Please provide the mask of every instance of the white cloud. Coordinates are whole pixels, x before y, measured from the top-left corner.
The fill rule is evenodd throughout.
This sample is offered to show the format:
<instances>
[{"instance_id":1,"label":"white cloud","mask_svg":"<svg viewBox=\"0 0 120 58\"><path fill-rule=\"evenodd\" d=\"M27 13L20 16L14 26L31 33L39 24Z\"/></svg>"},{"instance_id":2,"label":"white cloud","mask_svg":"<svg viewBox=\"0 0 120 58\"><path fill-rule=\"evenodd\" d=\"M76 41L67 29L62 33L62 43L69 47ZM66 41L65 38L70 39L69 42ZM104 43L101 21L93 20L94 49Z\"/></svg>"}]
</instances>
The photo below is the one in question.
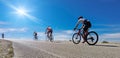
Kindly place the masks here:
<instances>
[{"instance_id":1,"label":"white cloud","mask_svg":"<svg viewBox=\"0 0 120 58\"><path fill-rule=\"evenodd\" d=\"M111 30L117 32L115 31L119 31L120 29L120 25L118 24L94 24L92 29L89 30L101 31L99 32L103 31L101 32L107 31L111 32ZM96 27L98 28L95 28Z\"/></svg>"},{"instance_id":2,"label":"white cloud","mask_svg":"<svg viewBox=\"0 0 120 58\"><path fill-rule=\"evenodd\" d=\"M112 32L116 31L115 32L120 30L120 25L118 24L94 24L92 29L90 30L99 31L101 32L102 30L102 32L107 31Z\"/></svg>"},{"instance_id":3,"label":"white cloud","mask_svg":"<svg viewBox=\"0 0 120 58\"><path fill-rule=\"evenodd\" d=\"M71 35L72 37L73 31L71 30L61 30L63 31L55 32L53 34L54 40L68 40L72 38ZM37 32L38 34L39 39L40 37L40 41L42 38L42 40L46 40L47 38L45 32Z\"/></svg>"},{"instance_id":4,"label":"white cloud","mask_svg":"<svg viewBox=\"0 0 120 58\"><path fill-rule=\"evenodd\" d=\"M54 34L54 38L56 38L56 40L69 40L73 37L71 37L73 33L73 31L71 30L65 30L58 32Z\"/></svg>"},{"instance_id":5,"label":"white cloud","mask_svg":"<svg viewBox=\"0 0 120 58\"><path fill-rule=\"evenodd\" d=\"M111 38L115 39L116 38L120 38L120 33L112 33L110 34L103 34L102 33L101 38L110 38L111 40Z\"/></svg>"},{"instance_id":6,"label":"white cloud","mask_svg":"<svg viewBox=\"0 0 120 58\"><path fill-rule=\"evenodd\" d=\"M44 36L46 34L43 32L38 32L39 37L40 36Z\"/></svg>"},{"instance_id":7,"label":"white cloud","mask_svg":"<svg viewBox=\"0 0 120 58\"><path fill-rule=\"evenodd\" d=\"M111 42L116 41L120 41L120 33L104 33L106 34L102 34L99 36L99 40L104 41L113 41Z\"/></svg>"},{"instance_id":8,"label":"white cloud","mask_svg":"<svg viewBox=\"0 0 120 58\"><path fill-rule=\"evenodd\" d=\"M9 32L26 32L27 30L27 28L0 28L0 32L2 33Z\"/></svg>"},{"instance_id":9,"label":"white cloud","mask_svg":"<svg viewBox=\"0 0 120 58\"><path fill-rule=\"evenodd\" d=\"M64 30L63 33L70 34L74 33L73 32L73 30Z\"/></svg>"},{"instance_id":10,"label":"white cloud","mask_svg":"<svg viewBox=\"0 0 120 58\"><path fill-rule=\"evenodd\" d=\"M45 32L37 32L39 38L41 39L45 39L46 35L45 36Z\"/></svg>"},{"instance_id":11,"label":"white cloud","mask_svg":"<svg viewBox=\"0 0 120 58\"><path fill-rule=\"evenodd\" d=\"M55 40L69 40L70 39L70 35L68 35L62 34L64 35L60 34L58 35L56 35L54 36Z\"/></svg>"}]
</instances>

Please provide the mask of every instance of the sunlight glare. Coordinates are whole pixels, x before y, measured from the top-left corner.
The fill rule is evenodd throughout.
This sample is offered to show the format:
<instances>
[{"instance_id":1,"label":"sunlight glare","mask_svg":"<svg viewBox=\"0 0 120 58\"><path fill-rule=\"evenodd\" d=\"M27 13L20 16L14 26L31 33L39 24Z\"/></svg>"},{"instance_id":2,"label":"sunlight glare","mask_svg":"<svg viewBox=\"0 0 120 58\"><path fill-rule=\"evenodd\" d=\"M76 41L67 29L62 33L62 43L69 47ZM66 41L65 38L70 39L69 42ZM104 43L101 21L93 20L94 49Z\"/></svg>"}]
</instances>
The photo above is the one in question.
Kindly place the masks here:
<instances>
[{"instance_id":1,"label":"sunlight glare","mask_svg":"<svg viewBox=\"0 0 120 58\"><path fill-rule=\"evenodd\" d=\"M19 15L26 16L27 14L27 10L26 10L22 8L18 8L16 11L17 14Z\"/></svg>"}]
</instances>

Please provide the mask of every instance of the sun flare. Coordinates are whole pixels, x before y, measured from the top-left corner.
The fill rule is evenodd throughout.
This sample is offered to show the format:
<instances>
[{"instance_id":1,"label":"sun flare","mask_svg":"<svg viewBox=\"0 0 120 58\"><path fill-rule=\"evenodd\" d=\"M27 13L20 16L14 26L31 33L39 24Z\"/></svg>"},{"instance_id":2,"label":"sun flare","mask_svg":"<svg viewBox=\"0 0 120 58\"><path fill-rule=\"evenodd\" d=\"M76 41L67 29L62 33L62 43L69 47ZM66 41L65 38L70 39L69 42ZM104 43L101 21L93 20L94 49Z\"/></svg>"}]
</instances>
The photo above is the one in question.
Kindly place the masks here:
<instances>
[{"instance_id":1,"label":"sun flare","mask_svg":"<svg viewBox=\"0 0 120 58\"><path fill-rule=\"evenodd\" d=\"M39 23L38 20L38 18L34 16L31 15L30 12L31 14L31 9L26 8L22 6L20 7L16 7L12 5L9 6L14 10L14 11L11 13L16 15L20 18L28 18L33 21L37 23Z\"/></svg>"},{"instance_id":2,"label":"sun flare","mask_svg":"<svg viewBox=\"0 0 120 58\"><path fill-rule=\"evenodd\" d=\"M24 15L24 17L27 13L27 10L26 10L22 8L18 8L16 11L17 14L20 15Z\"/></svg>"}]
</instances>

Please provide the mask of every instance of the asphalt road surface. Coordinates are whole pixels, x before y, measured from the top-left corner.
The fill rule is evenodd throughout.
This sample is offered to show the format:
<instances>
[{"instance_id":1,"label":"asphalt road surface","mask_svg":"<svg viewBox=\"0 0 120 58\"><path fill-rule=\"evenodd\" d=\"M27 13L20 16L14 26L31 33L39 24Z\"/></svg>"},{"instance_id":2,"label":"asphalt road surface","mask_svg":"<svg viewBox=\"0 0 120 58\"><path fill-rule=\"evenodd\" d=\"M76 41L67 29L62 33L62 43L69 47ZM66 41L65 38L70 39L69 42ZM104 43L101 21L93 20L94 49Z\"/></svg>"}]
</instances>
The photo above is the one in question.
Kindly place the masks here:
<instances>
[{"instance_id":1,"label":"asphalt road surface","mask_svg":"<svg viewBox=\"0 0 120 58\"><path fill-rule=\"evenodd\" d=\"M51 42L46 41L42 41L26 40L11 40L13 43L14 51L15 55L14 58L120 58L120 44L111 43L105 44L100 43L93 46L89 46L89 45L85 43L86 44L81 43L76 45L77 44L73 44L72 42L63 41L65 42L61 41Z\"/></svg>"}]
</instances>

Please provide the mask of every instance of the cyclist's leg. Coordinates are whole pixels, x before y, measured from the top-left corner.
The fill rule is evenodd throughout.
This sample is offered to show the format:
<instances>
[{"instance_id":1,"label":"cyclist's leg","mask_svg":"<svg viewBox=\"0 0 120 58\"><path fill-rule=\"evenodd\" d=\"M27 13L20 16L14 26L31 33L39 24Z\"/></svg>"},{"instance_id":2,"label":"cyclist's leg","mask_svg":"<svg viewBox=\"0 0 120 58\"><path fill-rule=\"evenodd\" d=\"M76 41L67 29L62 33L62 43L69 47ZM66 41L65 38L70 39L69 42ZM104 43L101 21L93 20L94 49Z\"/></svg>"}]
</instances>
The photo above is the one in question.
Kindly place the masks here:
<instances>
[{"instance_id":1,"label":"cyclist's leg","mask_svg":"<svg viewBox=\"0 0 120 58\"><path fill-rule=\"evenodd\" d=\"M49 38L49 30L47 33L47 37Z\"/></svg>"},{"instance_id":2,"label":"cyclist's leg","mask_svg":"<svg viewBox=\"0 0 120 58\"><path fill-rule=\"evenodd\" d=\"M36 41L37 40L37 36L35 36Z\"/></svg>"},{"instance_id":3,"label":"cyclist's leg","mask_svg":"<svg viewBox=\"0 0 120 58\"><path fill-rule=\"evenodd\" d=\"M36 36L37 41L38 40L38 36Z\"/></svg>"},{"instance_id":4,"label":"cyclist's leg","mask_svg":"<svg viewBox=\"0 0 120 58\"><path fill-rule=\"evenodd\" d=\"M51 30L52 42L53 40L53 33L52 35L53 31Z\"/></svg>"},{"instance_id":5,"label":"cyclist's leg","mask_svg":"<svg viewBox=\"0 0 120 58\"><path fill-rule=\"evenodd\" d=\"M81 43L85 43L87 39L86 40L86 36L88 32L88 27L86 25L83 29L83 42Z\"/></svg>"},{"instance_id":6,"label":"cyclist's leg","mask_svg":"<svg viewBox=\"0 0 120 58\"><path fill-rule=\"evenodd\" d=\"M36 41L36 37L35 35L35 39Z\"/></svg>"},{"instance_id":7,"label":"cyclist's leg","mask_svg":"<svg viewBox=\"0 0 120 58\"><path fill-rule=\"evenodd\" d=\"M52 35L52 29L50 32L50 40L52 41L53 40Z\"/></svg>"},{"instance_id":8,"label":"cyclist's leg","mask_svg":"<svg viewBox=\"0 0 120 58\"><path fill-rule=\"evenodd\" d=\"M50 36L52 36L52 31L53 33L52 29L50 32Z\"/></svg>"},{"instance_id":9,"label":"cyclist's leg","mask_svg":"<svg viewBox=\"0 0 120 58\"><path fill-rule=\"evenodd\" d=\"M51 42L52 39L52 34L50 30L48 33L48 37Z\"/></svg>"}]
</instances>

